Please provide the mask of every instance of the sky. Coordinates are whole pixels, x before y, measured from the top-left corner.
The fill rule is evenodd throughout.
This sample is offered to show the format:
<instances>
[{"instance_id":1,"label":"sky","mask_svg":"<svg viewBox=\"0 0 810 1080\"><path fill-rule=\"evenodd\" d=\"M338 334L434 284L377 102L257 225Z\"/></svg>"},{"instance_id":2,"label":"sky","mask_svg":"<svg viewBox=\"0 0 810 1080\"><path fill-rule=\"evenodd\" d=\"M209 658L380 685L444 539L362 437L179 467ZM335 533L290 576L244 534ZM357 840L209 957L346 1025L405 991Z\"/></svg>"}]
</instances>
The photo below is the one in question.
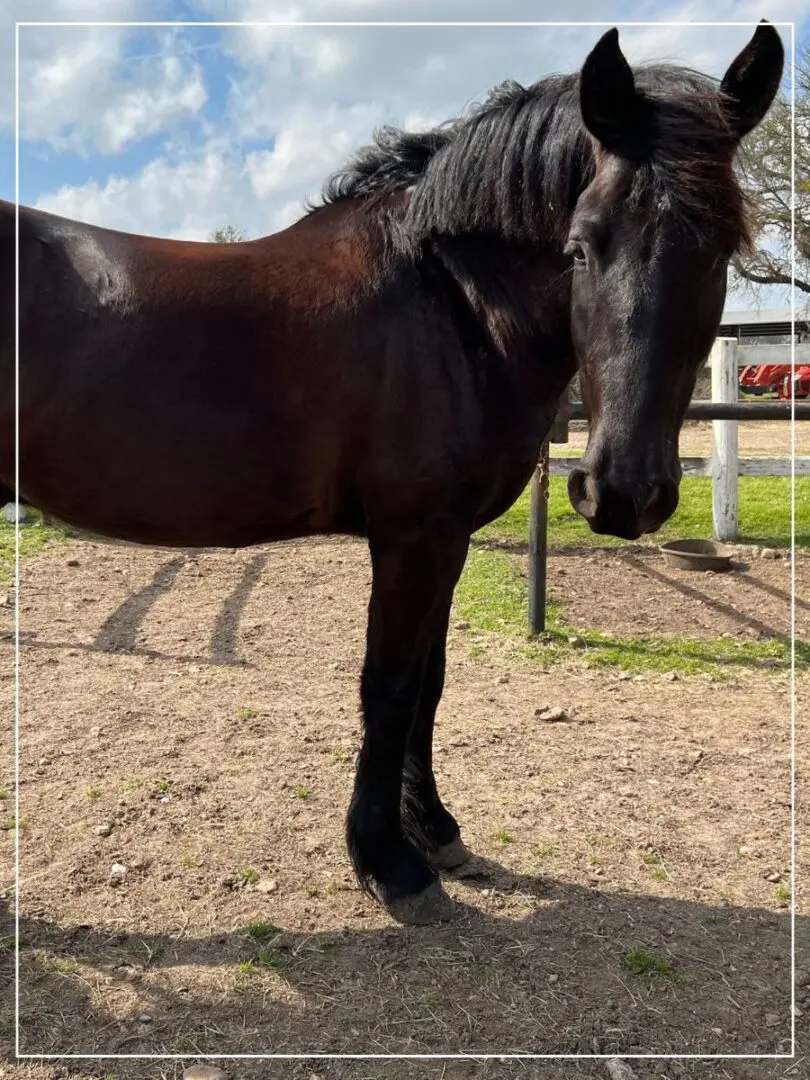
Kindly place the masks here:
<instances>
[{"instance_id":1,"label":"sky","mask_svg":"<svg viewBox=\"0 0 810 1080\"><path fill-rule=\"evenodd\" d=\"M663 27L660 22L711 19L721 22L795 21L799 44L810 36L807 0L622 0L609 6L602 0L539 4L520 0L277 0L5 0L0 13L0 197L14 200L14 21L188 21L203 26L146 28L116 26L20 27L20 202L67 216L126 231L197 240L206 239L213 228L234 223L252 237L274 232L294 222L331 173L384 122L411 128L435 124L457 114L507 77L527 84L551 72L576 70L602 32L615 22L652 20L660 25L620 28L622 47L631 63L657 59L681 63L720 77L751 35L753 27ZM210 26L211 21L251 22L271 18L274 22L570 19L605 22L604 26L465 28L408 27ZM731 295L727 307L756 306L750 297ZM785 295L774 291L763 299L766 306L785 304ZM780 30L789 49L789 28Z\"/></svg>"}]
</instances>

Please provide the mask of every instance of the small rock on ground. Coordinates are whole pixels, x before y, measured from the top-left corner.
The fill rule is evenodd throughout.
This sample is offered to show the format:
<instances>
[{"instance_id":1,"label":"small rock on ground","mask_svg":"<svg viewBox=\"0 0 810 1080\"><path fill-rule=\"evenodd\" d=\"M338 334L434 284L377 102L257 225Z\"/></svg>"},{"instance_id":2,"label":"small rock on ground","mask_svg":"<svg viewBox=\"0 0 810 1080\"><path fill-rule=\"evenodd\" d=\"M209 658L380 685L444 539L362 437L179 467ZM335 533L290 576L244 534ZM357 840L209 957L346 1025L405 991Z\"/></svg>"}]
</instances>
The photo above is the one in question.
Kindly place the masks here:
<instances>
[{"instance_id":1,"label":"small rock on ground","mask_svg":"<svg viewBox=\"0 0 810 1080\"><path fill-rule=\"evenodd\" d=\"M563 722L570 719L568 713L563 709L559 707L552 708L540 709L536 710L535 715L539 720L546 722Z\"/></svg>"},{"instance_id":2,"label":"small rock on ground","mask_svg":"<svg viewBox=\"0 0 810 1080\"><path fill-rule=\"evenodd\" d=\"M611 1080L635 1080L636 1074L626 1062L618 1058L610 1059L606 1062L606 1068Z\"/></svg>"},{"instance_id":3,"label":"small rock on ground","mask_svg":"<svg viewBox=\"0 0 810 1080\"><path fill-rule=\"evenodd\" d=\"M220 1068L213 1066L200 1064L198 1065L193 1065L184 1070L182 1076L182 1080L226 1080L226 1072Z\"/></svg>"},{"instance_id":4,"label":"small rock on ground","mask_svg":"<svg viewBox=\"0 0 810 1080\"><path fill-rule=\"evenodd\" d=\"M114 863L111 868L109 876L109 884L112 886L117 886L123 883L127 876L127 868L124 864L118 863Z\"/></svg>"}]
</instances>

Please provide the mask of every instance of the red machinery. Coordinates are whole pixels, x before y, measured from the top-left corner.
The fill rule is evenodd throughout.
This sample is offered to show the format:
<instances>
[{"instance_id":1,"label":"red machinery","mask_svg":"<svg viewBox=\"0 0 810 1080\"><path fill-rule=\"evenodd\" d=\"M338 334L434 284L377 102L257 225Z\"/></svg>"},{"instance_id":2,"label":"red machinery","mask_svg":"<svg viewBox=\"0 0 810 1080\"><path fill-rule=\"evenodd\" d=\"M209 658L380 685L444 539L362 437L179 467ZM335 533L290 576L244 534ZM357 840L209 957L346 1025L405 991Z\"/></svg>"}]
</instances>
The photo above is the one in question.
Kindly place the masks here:
<instances>
[{"instance_id":1,"label":"red machinery","mask_svg":"<svg viewBox=\"0 0 810 1080\"><path fill-rule=\"evenodd\" d=\"M740 370L739 386L750 393L762 393L775 391L781 400L791 400L791 366L787 364L770 364L768 365L747 365ZM793 378L796 399L810 397L810 365L797 365L793 370Z\"/></svg>"}]
</instances>

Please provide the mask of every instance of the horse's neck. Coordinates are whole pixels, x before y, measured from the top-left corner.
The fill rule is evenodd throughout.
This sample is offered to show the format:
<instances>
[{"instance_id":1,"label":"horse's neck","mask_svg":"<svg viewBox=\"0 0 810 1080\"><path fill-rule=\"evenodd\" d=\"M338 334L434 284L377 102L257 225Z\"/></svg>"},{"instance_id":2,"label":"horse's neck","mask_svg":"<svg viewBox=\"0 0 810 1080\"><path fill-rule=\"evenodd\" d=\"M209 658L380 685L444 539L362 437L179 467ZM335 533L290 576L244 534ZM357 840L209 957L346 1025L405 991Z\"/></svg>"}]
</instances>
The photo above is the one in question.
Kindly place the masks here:
<instances>
[{"instance_id":1,"label":"horse's neck","mask_svg":"<svg viewBox=\"0 0 810 1080\"><path fill-rule=\"evenodd\" d=\"M434 248L446 280L445 295L456 292L457 321L465 341L464 353L474 371L482 408L492 424L509 434L506 443L529 461L549 431L560 397L576 371L570 331L570 261L560 253L531 251L507 244L471 245L454 242Z\"/></svg>"},{"instance_id":2,"label":"horse's neck","mask_svg":"<svg viewBox=\"0 0 810 1080\"><path fill-rule=\"evenodd\" d=\"M541 372L544 380L552 374L547 365L558 367L564 357L566 369L573 363L573 351L570 338L570 261L561 252L539 250L493 237L489 239L458 237L438 245L435 250L445 272L452 278L495 351L511 369L524 373L529 383Z\"/></svg>"}]
</instances>

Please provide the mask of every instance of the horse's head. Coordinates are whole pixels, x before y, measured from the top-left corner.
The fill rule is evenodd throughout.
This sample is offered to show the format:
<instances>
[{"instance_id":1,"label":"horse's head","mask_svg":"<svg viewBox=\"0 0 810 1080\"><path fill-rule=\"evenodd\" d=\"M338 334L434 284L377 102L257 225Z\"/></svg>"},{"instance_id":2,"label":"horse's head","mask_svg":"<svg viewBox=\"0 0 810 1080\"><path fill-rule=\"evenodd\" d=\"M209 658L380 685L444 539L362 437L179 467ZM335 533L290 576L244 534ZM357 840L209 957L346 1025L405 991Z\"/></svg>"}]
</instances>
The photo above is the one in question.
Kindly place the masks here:
<instances>
[{"instance_id":1,"label":"horse's head","mask_svg":"<svg viewBox=\"0 0 810 1080\"><path fill-rule=\"evenodd\" d=\"M641 68L634 75L621 52L615 28L604 35L587 58L579 78L582 120L593 141L594 169L592 180L579 198L571 222L567 249L572 256L572 327L584 400L590 416L590 434L581 467L573 470L568 484L572 504L595 531L632 539L657 529L676 510L679 484L678 435L697 375L716 335L723 308L729 258L747 240L745 202L733 173L733 158L740 140L764 117L779 87L785 53L775 28L763 23L729 68L719 87L693 72L666 67Z\"/></svg>"}]
</instances>

